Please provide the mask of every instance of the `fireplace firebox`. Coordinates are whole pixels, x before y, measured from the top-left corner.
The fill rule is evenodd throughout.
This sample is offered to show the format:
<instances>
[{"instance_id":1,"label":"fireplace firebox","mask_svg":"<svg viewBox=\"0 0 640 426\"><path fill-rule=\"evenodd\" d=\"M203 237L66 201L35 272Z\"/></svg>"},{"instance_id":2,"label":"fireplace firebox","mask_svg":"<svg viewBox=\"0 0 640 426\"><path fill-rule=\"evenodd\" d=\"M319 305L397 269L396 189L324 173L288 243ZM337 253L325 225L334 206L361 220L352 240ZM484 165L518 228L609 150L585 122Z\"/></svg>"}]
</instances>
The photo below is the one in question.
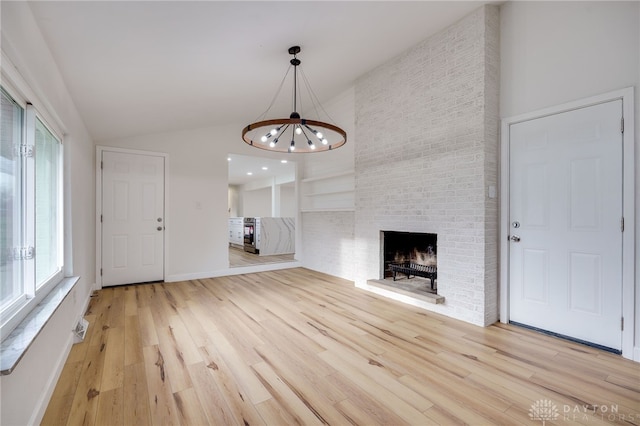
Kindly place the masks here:
<instances>
[{"instance_id":1,"label":"fireplace firebox","mask_svg":"<svg viewBox=\"0 0 640 426\"><path fill-rule=\"evenodd\" d=\"M437 234L431 233L425 233L390 231L380 231L381 243L381 279L391 278L394 282L399 277L409 278L420 277L427 279L431 292L436 292L437 268Z\"/></svg>"}]
</instances>

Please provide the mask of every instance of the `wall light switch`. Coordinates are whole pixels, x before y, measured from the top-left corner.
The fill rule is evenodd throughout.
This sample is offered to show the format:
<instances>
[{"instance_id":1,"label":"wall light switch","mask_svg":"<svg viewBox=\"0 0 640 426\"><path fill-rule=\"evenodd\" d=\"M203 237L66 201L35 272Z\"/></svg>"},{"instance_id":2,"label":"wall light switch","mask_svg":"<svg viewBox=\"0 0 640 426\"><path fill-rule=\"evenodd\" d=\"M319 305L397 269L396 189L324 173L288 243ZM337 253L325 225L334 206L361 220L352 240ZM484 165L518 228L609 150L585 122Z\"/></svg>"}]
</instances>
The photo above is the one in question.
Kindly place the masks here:
<instances>
[{"instance_id":1,"label":"wall light switch","mask_svg":"<svg viewBox=\"0 0 640 426\"><path fill-rule=\"evenodd\" d=\"M497 194L496 193L496 186L494 185L489 185L488 190L488 196L491 200L492 199L496 198Z\"/></svg>"}]
</instances>

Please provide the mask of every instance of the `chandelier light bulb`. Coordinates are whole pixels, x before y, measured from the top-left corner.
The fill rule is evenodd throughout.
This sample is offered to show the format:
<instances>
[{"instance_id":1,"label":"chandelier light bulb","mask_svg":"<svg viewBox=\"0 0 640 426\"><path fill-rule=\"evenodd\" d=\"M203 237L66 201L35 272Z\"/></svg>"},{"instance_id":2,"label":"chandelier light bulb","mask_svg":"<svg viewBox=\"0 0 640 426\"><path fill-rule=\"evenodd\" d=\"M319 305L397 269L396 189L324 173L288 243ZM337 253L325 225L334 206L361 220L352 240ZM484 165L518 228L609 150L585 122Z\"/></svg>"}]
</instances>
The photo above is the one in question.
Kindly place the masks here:
<instances>
[{"instance_id":1,"label":"chandelier light bulb","mask_svg":"<svg viewBox=\"0 0 640 426\"><path fill-rule=\"evenodd\" d=\"M274 128L270 131L270 135L272 136L274 136L278 133L279 127L278 129Z\"/></svg>"},{"instance_id":2,"label":"chandelier light bulb","mask_svg":"<svg viewBox=\"0 0 640 426\"><path fill-rule=\"evenodd\" d=\"M290 151L294 151L295 149L295 142L296 141L292 140L290 146Z\"/></svg>"},{"instance_id":3,"label":"chandelier light bulb","mask_svg":"<svg viewBox=\"0 0 640 426\"><path fill-rule=\"evenodd\" d=\"M328 143L328 141L326 138L322 140L322 144L325 145L329 144Z\"/></svg>"},{"instance_id":4,"label":"chandelier light bulb","mask_svg":"<svg viewBox=\"0 0 640 426\"><path fill-rule=\"evenodd\" d=\"M323 139L323 135L322 133L317 131L315 134L317 138L322 140Z\"/></svg>"},{"instance_id":5,"label":"chandelier light bulb","mask_svg":"<svg viewBox=\"0 0 640 426\"><path fill-rule=\"evenodd\" d=\"M262 136L261 139L261 140L263 143L267 141L268 139L269 138L265 135L266 136Z\"/></svg>"},{"instance_id":6,"label":"chandelier light bulb","mask_svg":"<svg viewBox=\"0 0 640 426\"><path fill-rule=\"evenodd\" d=\"M299 135L303 132L302 131L301 127L297 126L296 125L295 133L298 135Z\"/></svg>"}]
</instances>

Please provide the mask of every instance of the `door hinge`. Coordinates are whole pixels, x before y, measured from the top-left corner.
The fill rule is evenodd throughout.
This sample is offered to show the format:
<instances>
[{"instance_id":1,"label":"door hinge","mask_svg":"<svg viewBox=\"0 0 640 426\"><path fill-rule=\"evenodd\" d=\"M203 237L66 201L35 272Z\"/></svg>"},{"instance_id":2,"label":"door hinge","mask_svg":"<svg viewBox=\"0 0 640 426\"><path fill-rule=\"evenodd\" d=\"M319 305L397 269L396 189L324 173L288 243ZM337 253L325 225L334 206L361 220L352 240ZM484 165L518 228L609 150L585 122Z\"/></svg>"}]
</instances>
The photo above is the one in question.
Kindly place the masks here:
<instances>
[{"instance_id":1,"label":"door hinge","mask_svg":"<svg viewBox=\"0 0 640 426\"><path fill-rule=\"evenodd\" d=\"M621 331L624 331L624 317L621 317Z\"/></svg>"},{"instance_id":2,"label":"door hinge","mask_svg":"<svg viewBox=\"0 0 640 426\"><path fill-rule=\"evenodd\" d=\"M101 224L103 221L103 216L101 213L100 220Z\"/></svg>"},{"instance_id":3,"label":"door hinge","mask_svg":"<svg viewBox=\"0 0 640 426\"><path fill-rule=\"evenodd\" d=\"M100 168L103 169L103 161L101 161L100 164Z\"/></svg>"},{"instance_id":4,"label":"door hinge","mask_svg":"<svg viewBox=\"0 0 640 426\"><path fill-rule=\"evenodd\" d=\"M100 268L100 276L104 275L103 274L103 270L104 269Z\"/></svg>"},{"instance_id":5,"label":"door hinge","mask_svg":"<svg viewBox=\"0 0 640 426\"><path fill-rule=\"evenodd\" d=\"M35 248L30 246L28 247L18 247L14 248L14 260L29 260L34 258L35 254Z\"/></svg>"},{"instance_id":6,"label":"door hinge","mask_svg":"<svg viewBox=\"0 0 640 426\"><path fill-rule=\"evenodd\" d=\"M621 220L620 224L621 228L621 232L624 232L624 217L622 217Z\"/></svg>"},{"instance_id":7,"label":"door hinge","mask_svg":"<svg viewBox=\"0 0 640 426\"><path fill-rule=\"evenodd\" d=\"M34 149L33 145L30 145L22 144L19 149L19 153L21 157L25 157L30 158L34 156Z\"/></svg>"},{"instance_id":8,"label":"door hinge","mask_svg":"<svg viewBox=\"0 0 640 426\"><path fill-rule=\"evenodd\" d=\"M621 133L624 133L624 118L621 118Z\"/></svg>"}]
</instances>

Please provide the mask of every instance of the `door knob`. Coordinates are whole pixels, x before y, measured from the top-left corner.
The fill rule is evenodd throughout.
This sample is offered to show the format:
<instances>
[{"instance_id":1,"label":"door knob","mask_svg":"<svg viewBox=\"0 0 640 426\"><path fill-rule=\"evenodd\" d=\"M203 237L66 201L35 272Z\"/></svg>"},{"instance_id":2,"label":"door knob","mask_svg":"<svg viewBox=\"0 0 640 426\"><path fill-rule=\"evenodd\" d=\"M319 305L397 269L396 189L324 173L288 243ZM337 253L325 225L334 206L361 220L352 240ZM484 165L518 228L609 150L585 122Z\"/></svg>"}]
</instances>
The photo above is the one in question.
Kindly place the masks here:
<instances>
[{"instance_id":1,"label":"door knob","mask_svg":"<svg viewBox=\"0 0 640 426\"><path fill-rule=\"evenodd\" d=\"M512 235L510 238L511 241L514 242L520 242L521 238L520 237L516 235Z\"/></svg>"},{"instance_id":2,"label":"door knob","mask_svg":"<svg viewBox=\"0 0 640 426\"><path fill-rule=\"evenodd\" d=\"M158 231L162 231L163 229L163 227L159 226L157 228Z\"/></svg>"}]
</instances>

